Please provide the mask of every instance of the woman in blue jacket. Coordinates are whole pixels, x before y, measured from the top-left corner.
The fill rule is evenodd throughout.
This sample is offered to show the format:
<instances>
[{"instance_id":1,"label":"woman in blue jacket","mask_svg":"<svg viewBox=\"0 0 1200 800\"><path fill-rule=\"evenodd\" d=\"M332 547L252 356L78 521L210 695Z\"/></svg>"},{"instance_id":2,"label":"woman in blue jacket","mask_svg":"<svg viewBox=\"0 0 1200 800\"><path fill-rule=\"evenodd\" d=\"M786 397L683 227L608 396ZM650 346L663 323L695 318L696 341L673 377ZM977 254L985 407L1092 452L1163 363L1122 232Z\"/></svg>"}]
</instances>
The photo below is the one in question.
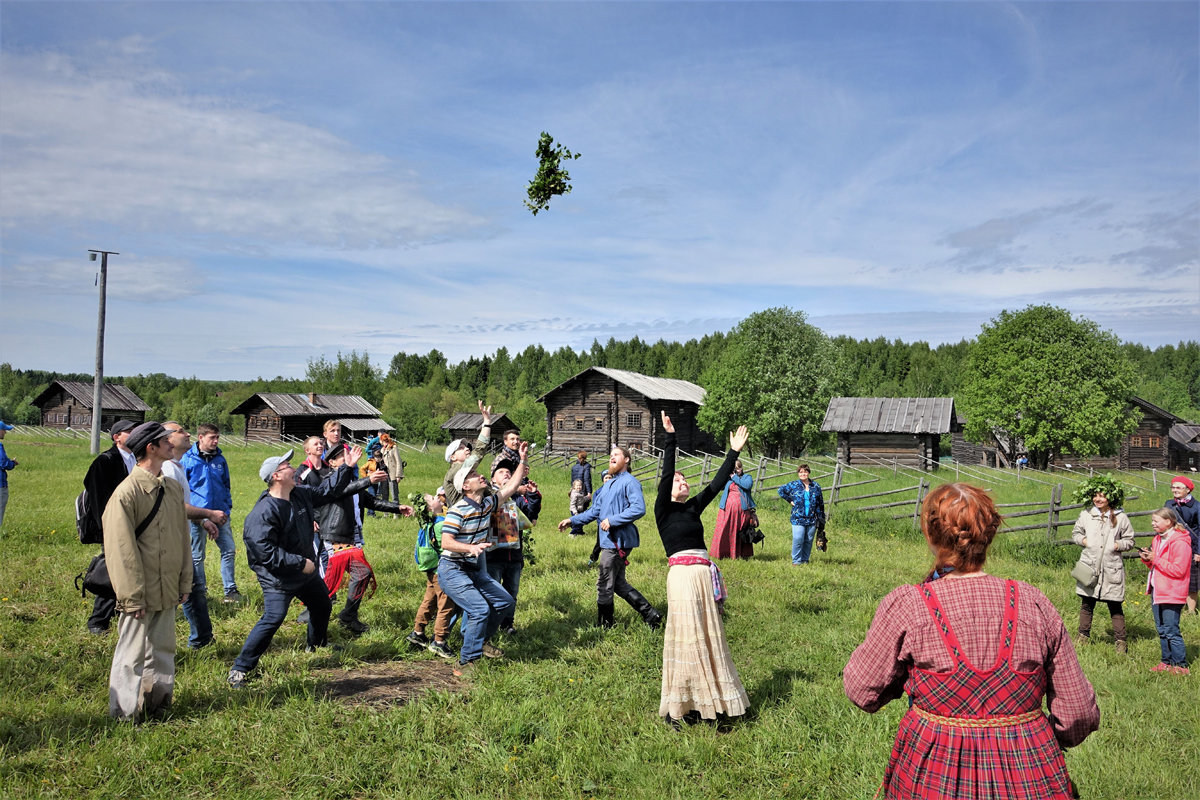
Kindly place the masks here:
<instances>
[{"instance_id":1,"label":"woman in blue jacket","mask_svg":"<svg viewBox=\"0 0 1200 800\"><path fill-rule=\"evenodd\" d=\"M715 558L750 558L753 554L753 546L748 540L740 542L738 534L744 529L757 526L756 507L751 494L753 483L753 477L745 473L740 459L735 462L734 470L725 486L720 498L710 553Z\"/></svg>"},{"instance_id":2,"label":"woman in blue jacket","mask_svg":"<svg viewBox=\"0 0 1200 800\"><path fill-rule=\"evenodd\" d=\"M819 526L823 525L826 517L822 492L819 484L810 479L810 471L807 464L801 464L797 470L797 479L779 488L778 493L780 497L789 502L792 508L790 518L793 531L792 563L797 565L809 563L814 537Z\"/></svg>"}]
</instances>

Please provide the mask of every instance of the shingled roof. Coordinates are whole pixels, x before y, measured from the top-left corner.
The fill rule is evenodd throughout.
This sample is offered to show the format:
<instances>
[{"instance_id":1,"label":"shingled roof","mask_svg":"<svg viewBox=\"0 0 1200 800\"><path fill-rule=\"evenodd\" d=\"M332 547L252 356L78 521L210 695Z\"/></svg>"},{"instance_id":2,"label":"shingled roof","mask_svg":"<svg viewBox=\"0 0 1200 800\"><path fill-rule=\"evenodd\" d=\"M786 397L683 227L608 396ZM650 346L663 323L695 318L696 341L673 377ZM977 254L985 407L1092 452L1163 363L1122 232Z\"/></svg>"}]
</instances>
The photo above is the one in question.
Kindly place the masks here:
<instances>
[{"instance_id":1,"label":"shingled roof","mask_svg":"<svg viewBox=\"0 0 1200 800\"><path fill-rule=\"evenodd\" d=\"M469 429L477 429L482 427L483 419L481 413L461 412L455 414L439 427L446 430ZM505 421L508 427L515 427L504 413L497 412L491 416L492 428L498 427L498 423Z\"/></svg>"},{"instance_id":2,"label":"shingled roof","mask_svg":"<svg viewBox=\"0 0 1200 800\"><path fill-rule=\"evenodd\" d=\"M129 388L123 385L103 382L101 397L102 408L106 411L138 411L147 412L151 410L149 406ZM33 400L33 405L40 407L44 400L60 388L68 393L83 407L92 408L94 384L85 382L55 380Z\"/></svg>"},{"instance_id":3,"label":"shingled roof","mask_svg":"<svg viewBox=\"0 0 1200 800\"><path fill-rule=\"evenodd\" d=\"M671 400L688 402L703 406L706 395L706 390L695 384L685 380L654 377L630 371L599 367L589 367L538 398L538 402L544 402L546 397L578 379L589 371L595 371L618 382L651 400Z\"/></svg>"},{"instance_id":4,"label":"shingled roof","mask_svg":"<svg viewBox=\"0 0 1200 800\"><path fill-rule=\"evenodd\" d=\"M938 434L951 432L956 422L953 398L861 398L837 397L831 399L820 430L827 432L850 433L931 433Z\"/></svg>"},{"instance_id":5,"label":"shingled roof","mask_svg":"<svg viewBox=\"0 0 1200 800\"><path fill-rule=\"evenodd\" d=\"M260 392L249 397L230 412L232 414L247 414L249 404L257 398L282 417L307 416L334 417L366 417L377 418L381 416L381 411L359 396L343 395L291 393L272 393Z\"/></svg>"}]
</instances>

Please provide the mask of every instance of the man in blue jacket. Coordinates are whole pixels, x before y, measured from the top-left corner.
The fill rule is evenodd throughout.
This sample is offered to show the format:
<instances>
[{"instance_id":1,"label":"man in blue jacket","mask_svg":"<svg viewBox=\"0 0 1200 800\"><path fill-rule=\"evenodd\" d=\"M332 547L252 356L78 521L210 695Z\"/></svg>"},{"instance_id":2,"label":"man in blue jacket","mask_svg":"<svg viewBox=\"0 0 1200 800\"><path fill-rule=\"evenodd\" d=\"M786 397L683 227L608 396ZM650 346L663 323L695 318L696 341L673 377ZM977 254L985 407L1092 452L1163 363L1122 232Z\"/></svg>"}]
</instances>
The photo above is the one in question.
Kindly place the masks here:
<instances>
[{"instance_id":1,"label":"man in blue jacket","mask_svg":"<svg viewBox=\"0 0 1200 800\"><path fill-rule=\"evenodd\" d=\"M289 463L294 451L290 449L285 455L265 459L258 474L268 485L245 520L243 536L250 568L255 572L263 592L264 612L247 638L227 678L232 688L244 688L248 674L259 662L285 618L292 598L299 598L310 610L305 648L310 652L327 645L327 634L332 605L324 582L317 569L317 554L314 546L315 506L327 503L346 490L353 477L349 467L340 467L323 483L313 489L295 485L295 470Z\"/></svg>"},{"instance_id":2,"label":"man in blue jacket","mask_svg":"<svg viewBox=\"0 0 1200 800\"><path fill-rule=\"evenodd\" d=\"M6 453L2 442L6 432L14 427L0 420L0 527L3 523L4 514L8 499L8 471L18 466L18 462L9 458Z\"/></svg>"},{"instance_id":3,"label":"man in blue jacket","mask_svg":"<svg viewBox=\"0 0 1200 800\"><path fill-rule=\"evenodd\" d=\"M229 468L218 446L220 435L216 425L201 423L197 429L197 442L182 456L181 463L187 476L190 489L189 503L193 506L218 512L221 521L213 520L219 529L215 541L220 552L220 570L224 591L224 603L239 603L242 599L235 582L235 545L229 517L232 509ZM208 534L199 521L193 520L191 524L191 542L197 582L193 587L193 595L206 595L206 578L204 566Z\"/></svg>"},{"instance_id":4,"label":"man in blue jacket","mask_svg":"<svg viewBox=\"0 0 1200 800\"><path fill-rule=\"evenodd\" d=\"M661 615L625 578L628 554L639 545L639 533L634 521L644 516L646 509L641 485L629 471L631 456L627 449L616 445L610 450L609 473L614 476L595 492L592 507L559 523L560 532L575 524L583 525L599 519L599 541L601 549L597 587L598 626L611 628L614 623L614 594L627 602L638 612L649 627L656 629L661 621Z\"/></svg>"}]
</instances>

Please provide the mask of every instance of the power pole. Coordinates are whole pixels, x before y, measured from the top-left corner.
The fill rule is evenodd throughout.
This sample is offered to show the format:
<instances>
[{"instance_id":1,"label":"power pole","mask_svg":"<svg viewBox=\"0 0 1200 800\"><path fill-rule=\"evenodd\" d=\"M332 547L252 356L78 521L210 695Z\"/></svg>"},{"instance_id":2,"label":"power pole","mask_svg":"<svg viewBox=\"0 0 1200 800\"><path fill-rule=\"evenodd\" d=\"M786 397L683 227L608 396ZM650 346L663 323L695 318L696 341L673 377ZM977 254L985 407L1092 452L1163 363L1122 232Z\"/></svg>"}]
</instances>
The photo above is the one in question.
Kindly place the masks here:
<instances>
[{"instance_id":1,"label":"power pole","mask_svg":"<svg viewBox=\"0 0 1200 800\"><path fill-rule=\"evenodd\" d=\"M107 256L119 254L114 251L89 250L91 260L95 261L98 253L101 257L101 266L98 284L99 288L99 297L98 320L94 377L91 437L91 455L97 455L100 451L100 442L102 409L103 359L106 304Z\"/></svg>"}]
</instances>

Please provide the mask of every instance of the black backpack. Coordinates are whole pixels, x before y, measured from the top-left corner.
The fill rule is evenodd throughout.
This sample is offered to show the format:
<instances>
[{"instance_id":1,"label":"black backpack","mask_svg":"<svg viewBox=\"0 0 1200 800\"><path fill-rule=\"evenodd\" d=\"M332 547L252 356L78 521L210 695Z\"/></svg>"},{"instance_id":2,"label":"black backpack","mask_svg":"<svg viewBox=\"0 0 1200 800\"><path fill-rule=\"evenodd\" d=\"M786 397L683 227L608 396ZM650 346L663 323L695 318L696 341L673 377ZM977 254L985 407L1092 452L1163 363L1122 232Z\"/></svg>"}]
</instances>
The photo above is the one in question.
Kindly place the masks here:
<instances>
[{"instance_id":1,"label":"black backpack","mask_svg":"<svg viewBox=\"0 0 1200 800\"><path fill-rule=\"evenodd\" d=\"M77 531L81 544L103 544L103 532L101 527L96 524L91 499L86 489L75 498L75 517Z\"/></svg>"}]
</instances>

